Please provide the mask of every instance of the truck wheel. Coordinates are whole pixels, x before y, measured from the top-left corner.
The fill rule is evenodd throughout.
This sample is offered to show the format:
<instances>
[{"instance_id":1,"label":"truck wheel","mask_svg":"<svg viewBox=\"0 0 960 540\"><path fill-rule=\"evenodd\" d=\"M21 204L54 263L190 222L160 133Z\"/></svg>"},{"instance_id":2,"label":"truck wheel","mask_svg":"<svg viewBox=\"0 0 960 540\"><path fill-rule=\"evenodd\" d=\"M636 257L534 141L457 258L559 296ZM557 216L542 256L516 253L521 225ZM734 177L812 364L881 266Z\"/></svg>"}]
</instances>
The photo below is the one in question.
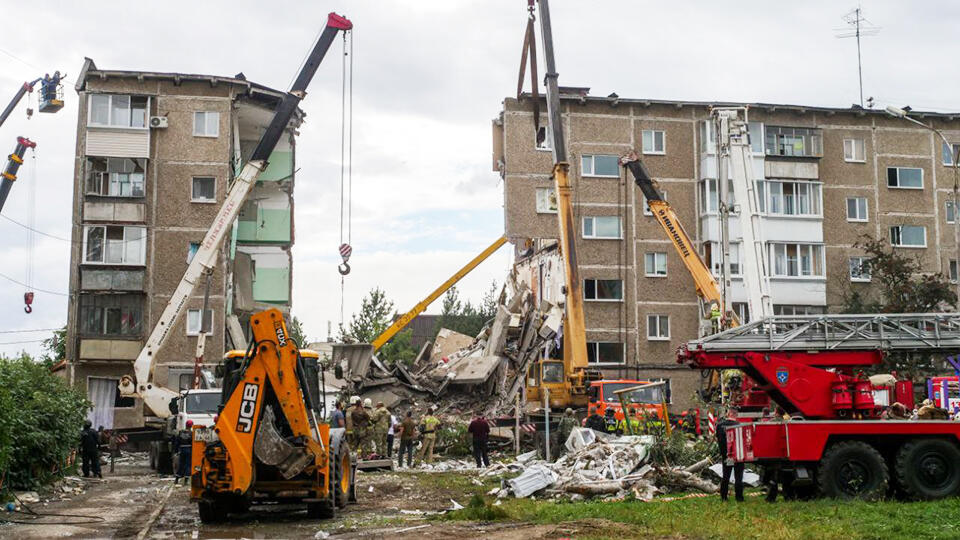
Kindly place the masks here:
<instances>
[{"instance_id":1,"label":"truck wheel","mask_svg":"<svg viewBox=\"0 0 960 540\"><path fill-rule=\"evenodd\" d=\"M887 466L881 454L871 445L860 441L848 441L835 444L826 451L820 465L817 477L821 493L827 497L842 499L852 499L875 500L882 498L886 492L889 482L889 476Z\"/></svg>"},{"instance_id":2,"label":"truck wheel","mask_svg":"<svg viewBox=\"0 0 960 540\"><path fill-rule=\"evenodd\" d=\"M337 508L343 508L347 505L350 495L352 487L351 460L349 449L345 441L339 447L337 454L334 458L336 462L335 473L331 478L336 481L332 488L334 491Z\"/></svg>"},{"instance_id":3,"label":"truck wheel","mask_svg":"<svg viewBox=\"0 0 960 540\"><path fill-rule=\"evenodd\" d=\"M198 502L198 511L200 519L202 523L219 523L225 521L227 513L225 505L218 501L202 500Z\"/></svg>"},{"instance_id":4,"label":"truck wheel","mask_svg":"<svg viewBox=\"0 0 960 540\"><path fill-rule=\"evenodd\" d=\"M957 494L960 489L960 449L951 442L938 439L910 440L899 449L896 459L896 472L898 483L908 496L915 499L928 500L943 498Z\"/></svg>"}]
</instances>

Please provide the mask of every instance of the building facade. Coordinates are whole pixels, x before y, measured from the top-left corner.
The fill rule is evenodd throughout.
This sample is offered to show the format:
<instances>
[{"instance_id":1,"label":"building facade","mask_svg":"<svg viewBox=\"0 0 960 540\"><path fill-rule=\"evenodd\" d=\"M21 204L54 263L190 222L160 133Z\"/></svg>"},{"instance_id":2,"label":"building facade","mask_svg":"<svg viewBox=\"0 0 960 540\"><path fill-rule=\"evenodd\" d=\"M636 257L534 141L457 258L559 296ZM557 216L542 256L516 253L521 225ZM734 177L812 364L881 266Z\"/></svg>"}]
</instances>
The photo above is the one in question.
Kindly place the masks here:
<instances>
[{"instance_id":1,"label":"building facade","mask_svg":"<svg viewBox=\"0 0 960 540\"><path fill-rule=\"evenodd\" d=\"M67 329L67 377L93 401L95 424L115 428L137 427L149 413L137 399L120 397L116 385L122 375L133 375L133 363L225 198L231 182L265 130L284 93L245 80L242 74L226 77L189 74L101 70L87 58L76 86L79 108L75 162L69 309ZM228 348L246 348L246 324L252 311L275 306L289 314L292 260L295 129L304 118L299 110L249 197L222 249L208 286L198 285L157 359L153 382L176 390L191 386L196 343L203 319L202 309L205 292L209 295L205 362L214 365Z\"/></svg>"},{"instance_id":2,"label":"building facade","mask_svg":"<svg viewBox=\"0 0 960 540\"><path fill-rule=\"evenodd\" d=\"M716 148L710 113L710 106L748 106L754 175L757 179L775 315L837 312L846 294L870 287L870 276L859 267L864 253L855 246L864 237L885 239L904 253L919 258L924 271L957 277L952 200L954 173L950 151L933 133L880 110L779 105L664 101L590 96L585 88L560 94L574 193L574 210L579 228L576 242L584 288L589 360L608 376L669 380L673 406L689 407L700 384L700 374L676 363L676 347L697 336L703 317L693 281L634 184L618 164L619 155L636 150L717 276L721 270ZM554 252L544 251L558 236L549 135L535 133L532 100L507 98L493 124L494 166L504 180L505 233L515 245L517 264L531 274L534 294L551 301L562 297L561 278L549 274L563 271ZM732 307L747 321L746 296L739 274L739 218L730 218ZM960 143L960 115L925 113L923 119ZM540 130L547 130L546 107L541 102Z\"/></svg>"}]
</instances>

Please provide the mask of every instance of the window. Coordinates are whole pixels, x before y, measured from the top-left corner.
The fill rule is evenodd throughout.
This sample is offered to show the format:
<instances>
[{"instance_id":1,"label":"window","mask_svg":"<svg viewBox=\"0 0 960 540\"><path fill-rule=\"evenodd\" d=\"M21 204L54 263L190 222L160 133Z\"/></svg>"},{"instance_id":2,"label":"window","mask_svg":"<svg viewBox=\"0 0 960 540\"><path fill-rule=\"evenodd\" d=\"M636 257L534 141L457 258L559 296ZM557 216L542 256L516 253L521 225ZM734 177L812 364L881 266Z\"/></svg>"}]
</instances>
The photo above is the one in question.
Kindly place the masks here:
<instances>
[{"instance_id":1,"label":"window","mask_svg":"<svg viewBox=\"0 0 960 540\"><path fill-rule=\"evenodd\" d=\"M213 317L213 310L209 309L205 312L205 320L201 321L201 309L187 309L186 330L188 336L195 336L199 334L201 329L201 323L207 333L211 332Z\"/></svg>"},{"instance_id":2,"label":"window","mask_svg":"<svg viewBox=\"0 0 960 540\"><path fill-rule=\"evenodd\" d=\"M949 274L949 278L951 282L956 282L958 278L958 267L956 259L951 259L948 264L949 266L948 270Z\"/></svg>"},{"instance_id":3,"label":"window","mask_svg":"<svg viewBox=\"0 0 960 540\"><path fill-rule=\"evenodd\" d=\"M645 254L645 275L648 277L663 277L667 275L667 254L664 252L650 252Z\"/></svg>"},{"instance_id":4,"label":"window","mask_svg":"<svg viewBox=\"0 0 960 540\"><path fill-rule=\"evenodd\" d=\"M942 161L943 165L949 166L953 166L953 159L955 155L956 157L958 151L960 151L960 143L953 143L949 145L942 143Z\"/></svg>"},{"instance_id":5,"label":"window","mask_svg":"<svg viewBox=\"0 0 960 540\"><path fill-rule=\"evenodd\" d=\"M716 179L708 179L700 181L700 202L701 212L710 213L719 211L719 204L718 183ZM735 211L734 204L734 192L732 180L728 180L728 196L727 205L732 212ZM758 186L763 184L758 181Z\"/></svg>"},{"instance_id":6,"label":"window","mask_svg":"<svg viewBox=\"0 0 960 540\"><path fill-rule=\"evenodd\" d=\"M665 132L658 130L642 130L642 153L646 155L649 154L665 154Z\"/></svg>"},{"instance_id":7,"label":"window","mask_svg":"<svg viewBox=\"0 0 960 540\"><path fill-rule=\"evenodd\" d=\"M708 120L700 122L700 151L703 153L712 154L716 154L716 145L714 124L711 120Z\"/></svg>"},{"instance_id":8,"label":"window","mask_svg":"<svg viewBox=\"0 0 960 540\"><path fill-rule=\"evenodd\" d=\"M779 316L810 315L819 315L825 313L825 306L801 305L780 305L776 304L773 305L774 315Z\"/></svg>"},{"instance_id":9,"label":"window","mask_svg":"<svg viewBox=\"0 0 960 540\"><path fill-rule=\"evenodd\" d=\"M652 210L650 208L647 200L645 196L641 193L641 197L643 201L643 214L646 216L653 216ZM663 190L659 192L661 196L664 201L667 201L667 191Z\"/></svg>"},{"instance_id":10,"label":"window","mask_svg":"<svg viewBox=\"0 0 960 540\"><path fill-rule=\"evenodd\" d=\"M115 197L145 197L144 187L146 160L141 158L117 158L89 157L86 162L86 194L93 195Z\"/></svg>"},{"instance_id":11,"label":"window","mask_svg":"<svg viewBox=\"0 0 960 540\"><path fill-rule=\"evenodd\" d=\"M147 113L149 100L148 96L139 96L100 94L94 94L90 96L88 116L88 125L94 126L138 128L147 128Z\"/></svg>"},{"instance_id":12,"label":"window","mask_svg":"<svg viewBox=\"0 0 960 540\"><path fill-rule=\"evenodd\" d=\"M850 197L846 199L847 213L847 221L854 222L868 222L867 203L867 199L864 197Z\"/></svg>"},{"instance_id":13,"label":"window","mask_svg":"<svg viewBox=\"0 0 960 540\"><path fill-rule=\"evenodd\" d=\"M908 189L923 189L923 170L919 168L887 167L887 183L889 188Z\"/></svg>"},{"instance_id":14,"label":"window","mask_svg":"<svg viewBox=\"0 0 960 540\"><path fill-rule=\"evenodd\" d=\"M536 213L557 213L557 201L554 188L536 188Z\"/></svg>"},{"instance_id":15,"label":"window","mask_svg":"<svg viewBox=\"0 0 960 540\"><path fill-rule=\"evenodd\" d=\"M84 255L83 263L130 265L143 265L145 261L146 231L145 227L113 226L85 226L83 251Z\"/></svg>"},{"instance_id":16,"label":"window","mask_svg":"<svg viewBox=\"0 0 960 540\"><path fill-rule=\"evenodd\" d=\"M582 234L583 238L598 239L621 239L621 221L619 217L615 216L594 216L592 217L583 217L582 221L583 229Z\"/></svg>"},{"instance_id":17,"label":"window","mask_svg":"<svg viewBox=\"0 0 960 540\"><path fill-rule=\"evenodd\" d=\"M194 120L193 135L207 137L218 137L219 133L219 119L220 113L211 111L199 111L194 113Z\"/></svg>"},{"instance_id":18,"label":"window","mask_svg":"<svg viewBox=\"0 0 960 540\"><path fill-rule=\"evenodd\" d=\"M772 156L799 157L822 157L822 138L821 131L817 129L793 127L765 126L765 154Z\"/></svg>"},{"instance_id":19,"label":"window","mask_svg":"<svg viewBox=\"0 0 960 540\"><path fill-rule=\"evenodd\" d=\"M191 263L199 248L199 243L191 242L188 246L187 261L186 259L187 264Z\"/></svg>"},{"instance_id":20,"label":"window","mask_svg":"<svg viewBox=\"0 0 960 540\"><path fill-rule=\"evenodd\" d=\"M619 158L615 155L602 155L584 154L581 158L581 176L619 177Z\"/></svg>"},{"instance_id":21,"label":"window","mask_svg":"<svg viewBox=\"0 0 960 540\"><path fill-rule=\"evenodd\" d=\"M549 126L541 125L538 130L535 137L535 150L552 151L552 131Z\"/></svg>"},{"instance_id":22,"label":"window","mask_svg":"<svg viewBox=\"0 0 960 540\"><path fill-rule=\"evenodd\" d=\"M192 177L192 187L191 202L215 202L215 194L216 180L212 177Z\"/></svg>"},{"instance_id":23,"label":"window","mask_svg":"<svg viewBox=\"0 0 960 540\"><path fill-rule=\"evenodd\" d=\"M849 258L849 274L851 282L867 282L871 281L871 271L869 261L867 258L858 256Z\"/></svg>"},{"instance_id":24,"label":"window","mask_svg":"<svg viewBox=\"0 0 960 540\"><path fill-rule=\"evenodd\" d=\"M104 405L104 398L109 401L112 395L113 408L127 408L136 406L136 398L124 396L119 392L119 379L106 378L102 377L88 377L87 381L88 393L88 397L91 403ZM93 426L97 428L102 426Z\"/></svg>"},{"instance_id":25,"label":"window","mask_svg":"<svg viewBox=\"0 0 960 540\"><path fill-rule=\"evenodd\" d=\"M893 246L900 247L926 247L925 226L901 225L890 227L890 241Z\"/></svg>"},{"instance_id":26,"label":"window","mask_svg":"<svg viewBox=\"0 0 960 540\"><path fill-rule=\"evenodd\" d=\"M542 362L543 382L548 383L563 383L565 379L564 366L562 362Z\"/></svg>"},{"instance_id":27,"label":"window","mask_svg":"<svg viewBox=\"0 0 960 540\"><path fill-rule=\"evenodd\" d=\"M745 324L750 322L749 308L749 304L745 302L735 302L732 304L732 308L738 319L741 325Z\"/></svg>"},{"instance_id":28,"label":"window","mask_svg":"<svg viewBox=\"0 0 960 540\"><path fill-rule=\"evenodd\" d=\"M587 347L588 363L593 364L621 364L625 363L625 344L617 342L587 342Z\"/></svg>"},{"instance_id":29,"label":"window","mask_svg":"<svg viewBox=\"0 0 960 540\"><path fill-rule=\"evenodd\" d=\"M669 315L647 315L647 330L648 340L653 341L665 341L670 339L669 319Z\"/></svg>"},{"instance_id":30,"label":"window","mask_svg":"<svg viewBox=\"0 0 960 540\"><path fill-rule=\"evenodd\" d=\"M607 301L623 301L623 285L622 280L590 279L584 279L584 300Z\"/></svg>"},{"instance_id":31,"label":"window","mask_svg":"<svg viewBox=\"0 0 960 540\"><path fill-rule=\"evenodd\" d=\"M142 333L142 311L143 297L139 295L81 295L80 301L79 318L80 335L87 337L139 337Z\"/></svg>"},{"instance_id":32,"label":"window","mask_svg":"<svg viewBox=\"0 0 960 540\"><path fill-rule=\"evenodd\" d=\"M760 191L767 199L765 203L761 205L766 213L772 215L821 216L821 187L819 183L805 182L767 181Z\"/></svg>"},{"instance_id":33,"label":"window","mask_svg":"<svg viewBox=\"0 0 960 540\"><path fill-rule=\"evenodd\" d=\"M713 274L719 277L722 273L723 259L722 248L720 242L708 242L703 245L704 262L710 267ZM740 255L740 242L732 242L729 244L730 256L730 268L731 276L737 277L741 276Z\"/></svg>"},{"instance_id":34,"label":"window","mask_svg":"<svg viewBox=\"0 0 960 540\"><path fill-rule=\"evenodd\" d=\"M650 378L649 381L652 382L661 382L666 383L659 387L663 392L663 397L667 404L672 404L672 387L670 378L663 378L658 377L654 378Z\"/></svg>"},{"instance_id":35,"label":"window","mask_svg":"<svg viewBox=\"0 0 960 540\"><path fill-rule=\"evenodd\" d=\"M770 243L770 255L772 260L773 276L778 277L824 277L823 245L813 244L796 244Z\"/></svg>"},{"instance_id":36,"label":"window","mask_svg":"<svg viewBox=\"0 0 960 540\"><path fill-rule=\"evenodd\" d=\"M953 201L947 201L945 207L945 214L947 223L954 223L955 217L954 206Z\"/></svg>"},{"instance_id":37,"label":"window","mask_svg":"<svg viewBox=\"0 0 960 540\"><path fill-rule=\"evenodd\" d=\"M861 163L865 162L865 148L863 139L843 139L844 157L844 161Z\"/></svg>"}]
</instances>

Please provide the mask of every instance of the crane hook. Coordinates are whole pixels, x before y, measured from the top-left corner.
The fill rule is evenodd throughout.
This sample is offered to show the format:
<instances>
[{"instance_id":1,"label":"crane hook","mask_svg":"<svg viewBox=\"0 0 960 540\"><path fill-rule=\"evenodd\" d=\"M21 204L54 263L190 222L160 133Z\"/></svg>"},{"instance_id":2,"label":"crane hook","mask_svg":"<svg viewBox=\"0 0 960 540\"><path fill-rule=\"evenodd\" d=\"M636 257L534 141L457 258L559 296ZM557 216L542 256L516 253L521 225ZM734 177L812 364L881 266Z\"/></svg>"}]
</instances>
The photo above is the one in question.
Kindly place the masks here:
<instances>
[{"instance_id":1,"label":"crane hook","mask_svg":"<svg viewBox=\"0 0 960 540\"><path fill-rule=\"evenodd\" d=\"M24 303L25 301L24 311L28 314L32 313L32 304L34 297L34 292L24 292Z\"/></svg>"},{"instance_id":2,"label":"crane hook","mask_svg":"<svg viewBox=\"0 0 960 540\"><path fill-rule=\"evenodd\" d=\"M345 261L337 267L340 274L344 276L349 274L351 270L349 263Z\"/></svg>"},{"instance_id":3,"label":"crane hook","mask_svg":"<svg viewBox=\"0 0 960 540\"><path fill-rule=\"evenodd\" d=\"M342 258L343 262L338 266L338 270L340 274L344 276L349 274L351 270L350 265L347 263L352 253L352 247L347 243L342 243L339 247L339 252Z\"/></svg>"}]
</instances>

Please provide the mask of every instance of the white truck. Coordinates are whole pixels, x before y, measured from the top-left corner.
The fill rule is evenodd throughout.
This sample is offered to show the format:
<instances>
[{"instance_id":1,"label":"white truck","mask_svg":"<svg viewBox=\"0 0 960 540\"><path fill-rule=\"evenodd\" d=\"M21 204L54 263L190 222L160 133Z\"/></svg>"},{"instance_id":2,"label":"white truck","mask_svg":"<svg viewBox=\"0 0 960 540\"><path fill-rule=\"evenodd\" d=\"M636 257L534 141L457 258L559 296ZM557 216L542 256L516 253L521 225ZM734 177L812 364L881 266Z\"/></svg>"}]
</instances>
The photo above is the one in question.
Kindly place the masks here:
<instances>
[{"instance_id":1,"label":"white truck","mask_svg":"<svg viewBox=\"0 0 960 540\"><path fill-rule=\"evenodd\" d=\"M194 426L208 427L213 425L221 400L221 388L209 388L207 389L190 389L182 391L176 401L176 414L172 414L163 420L163 427L160 439L150 442L150 467L161 474L172 474L175 469L175 458L177 451L174 441L178 432L186 428L186 424L188 420L192 421Z\"/></svg>"}]
</instances>

